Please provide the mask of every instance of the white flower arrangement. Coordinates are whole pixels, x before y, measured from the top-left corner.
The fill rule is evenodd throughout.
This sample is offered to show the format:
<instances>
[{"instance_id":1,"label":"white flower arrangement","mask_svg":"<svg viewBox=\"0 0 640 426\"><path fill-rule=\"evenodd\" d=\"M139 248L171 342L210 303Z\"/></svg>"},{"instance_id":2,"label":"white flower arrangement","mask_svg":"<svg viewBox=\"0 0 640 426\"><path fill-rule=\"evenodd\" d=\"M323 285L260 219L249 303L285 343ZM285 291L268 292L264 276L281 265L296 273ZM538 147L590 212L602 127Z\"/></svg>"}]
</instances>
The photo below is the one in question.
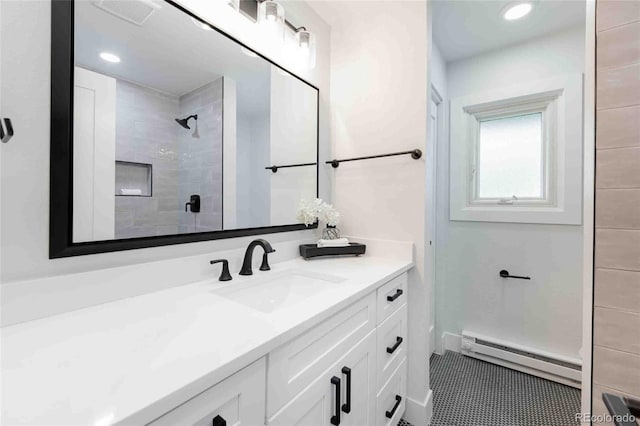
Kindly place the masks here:
<instances>
[{"instance_id":1,"label":"white flower arrangement","mask_svg":"<svg viewBox=\"0 0 640 426\"><path fill-rule=\"evenodd\" d=\"M299 204L299 208L297 216L297 220L308 226L313 224L317 220L324 223L329 226L338 226L340 219L340 214L333 206L325 202L321 199L318 198L312 201L302 199Z\"/></svg>"}]
</instances>

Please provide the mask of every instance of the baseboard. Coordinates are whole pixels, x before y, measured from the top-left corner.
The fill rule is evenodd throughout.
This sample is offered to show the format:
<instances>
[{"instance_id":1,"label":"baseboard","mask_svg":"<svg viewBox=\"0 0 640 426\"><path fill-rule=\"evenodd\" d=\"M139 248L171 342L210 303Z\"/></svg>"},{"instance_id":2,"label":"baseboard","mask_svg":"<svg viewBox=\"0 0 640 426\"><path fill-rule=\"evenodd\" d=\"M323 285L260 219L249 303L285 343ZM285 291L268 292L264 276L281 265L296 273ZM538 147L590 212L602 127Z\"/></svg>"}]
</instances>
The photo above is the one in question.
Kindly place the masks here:
<instances>
[{"instance_id":1,"label":"baseboard","mask_svg":"<svg viewBox=\"0 0 640 426\"><path fill-rule=\"evenodd\" d=\"M403 419L414 425L429 425L430 423L433 412L433 393L430 388L424 401L417 401L414 399L407 397L406 408Z\"/></svg>"},{"instance_id":2,"label":"baseboard","mask_svg":"<svg viewBox=\"0 0 640 426\"><path fill-rule=\"evenodd\" d=\"M461 349L461 344L462 338L460 335L456 335L451 333L446 332L442 334L441 340L443 352L447 350L460 353Z\"/></svg>"},{"instance_id":3,"label":"baseboard","mask_svg":"<svg viewBox=\"0 0 640 426\"><path fill-rule=\"evenodd\" d=\"M432 353L433 354L436 349L435 344L435 332L433 324L429 329L429 355L430 357Z\"/></svg>"}]
</instances>

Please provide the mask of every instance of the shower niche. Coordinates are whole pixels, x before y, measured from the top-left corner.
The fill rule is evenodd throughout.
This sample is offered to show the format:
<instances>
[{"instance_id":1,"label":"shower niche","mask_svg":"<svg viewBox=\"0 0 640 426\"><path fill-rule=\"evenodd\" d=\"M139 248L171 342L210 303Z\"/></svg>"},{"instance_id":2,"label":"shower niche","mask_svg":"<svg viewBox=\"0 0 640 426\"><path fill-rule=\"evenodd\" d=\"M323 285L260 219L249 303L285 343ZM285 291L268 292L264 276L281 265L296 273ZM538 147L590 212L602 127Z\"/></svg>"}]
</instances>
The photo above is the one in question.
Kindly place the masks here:
<instances>
[{"instance_id":1,"label":"shower niche","mask_svg":"<svg viewBox=\"0 0 640 426\"><path fill-rule=\"evenodd\" d=\"M115 161L115 196L125 196L152 197L153 193L153 168L152 164L139 163L124 161Z\"/></svg>"}]
</instances>

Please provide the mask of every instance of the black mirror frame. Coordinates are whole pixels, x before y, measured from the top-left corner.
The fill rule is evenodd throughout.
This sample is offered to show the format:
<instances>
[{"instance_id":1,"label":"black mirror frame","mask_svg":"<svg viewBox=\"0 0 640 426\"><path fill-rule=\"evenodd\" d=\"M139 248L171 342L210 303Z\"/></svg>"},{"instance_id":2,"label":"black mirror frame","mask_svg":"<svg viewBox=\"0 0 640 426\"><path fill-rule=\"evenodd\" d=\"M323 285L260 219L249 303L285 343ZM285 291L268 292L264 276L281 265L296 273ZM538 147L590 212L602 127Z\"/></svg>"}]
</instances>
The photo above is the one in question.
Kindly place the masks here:
<instances>
[{"instance_id":1,"label":"black mirror frame","mask_svg":"<svg viewBox=\"0 0 640 426\"><path fill-rule=\"evenodd\" d=\"M49 258L51 259L161 246L207 241L263 234L286 232L317 228L317 223L310 226L299 224L227 230L187 234L176 234L172 235L76 243L72 241L73 183L73 108L74 54L74 0L53 0L51 11L51 94L50 153L50 204L49 227ZM252 51L265 60L290 74L317 91L317 118L316 163L320 165L319 156L319 89L307 81L293 74L236 39L197 16L171 0L164 0L169 5L210 26L216 31L242 46ZM319 192L319 168L316 164L316 197Z\"/></svg>"}]
</instances>

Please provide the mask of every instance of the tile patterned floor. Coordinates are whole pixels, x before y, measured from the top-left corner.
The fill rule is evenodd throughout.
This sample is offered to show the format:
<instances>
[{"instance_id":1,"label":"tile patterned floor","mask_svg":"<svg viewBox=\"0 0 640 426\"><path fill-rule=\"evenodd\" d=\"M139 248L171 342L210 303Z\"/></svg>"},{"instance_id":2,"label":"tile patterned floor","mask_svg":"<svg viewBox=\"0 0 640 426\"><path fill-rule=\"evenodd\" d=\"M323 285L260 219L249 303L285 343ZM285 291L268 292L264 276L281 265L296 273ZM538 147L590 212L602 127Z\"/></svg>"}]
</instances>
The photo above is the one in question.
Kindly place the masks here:
<instances>
[{"instance_id":1,"label":"tile patterned floor","mask_svg":"<svg viewBox=\"0 0 640 426\"><path fill-rule=\"evenodd\" d=\"M575 420L575 414L580 412L580 390L452 352L447 352L442 356L434 354L430 361L431 387L434 393L434 411L431 426L565 426L580 425ZM401 420L398 426L413 426L408 422Z\"/></svg>"}]
</instances>

